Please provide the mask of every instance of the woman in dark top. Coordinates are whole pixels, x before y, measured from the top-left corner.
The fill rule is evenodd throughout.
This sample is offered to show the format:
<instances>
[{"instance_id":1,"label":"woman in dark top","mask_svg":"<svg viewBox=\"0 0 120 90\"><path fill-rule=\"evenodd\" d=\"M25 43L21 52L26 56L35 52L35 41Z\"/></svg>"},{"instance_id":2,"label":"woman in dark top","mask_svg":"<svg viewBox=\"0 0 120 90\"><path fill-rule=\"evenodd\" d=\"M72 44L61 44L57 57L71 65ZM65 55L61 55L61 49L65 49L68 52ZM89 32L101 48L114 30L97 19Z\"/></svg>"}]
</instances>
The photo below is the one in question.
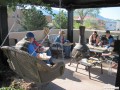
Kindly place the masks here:
<instances>
[{"instance_id":1,"label":"woman in dark top","mask_svg":"<svg viewBox=\"0 0 120 90\"><path fill-rule=\"evenodd\" d=\"M98 45L99 41L99 37L96 31L92 32L94 33L89 37L89 44L92 45Z\"/></svg>"}]
</instances>

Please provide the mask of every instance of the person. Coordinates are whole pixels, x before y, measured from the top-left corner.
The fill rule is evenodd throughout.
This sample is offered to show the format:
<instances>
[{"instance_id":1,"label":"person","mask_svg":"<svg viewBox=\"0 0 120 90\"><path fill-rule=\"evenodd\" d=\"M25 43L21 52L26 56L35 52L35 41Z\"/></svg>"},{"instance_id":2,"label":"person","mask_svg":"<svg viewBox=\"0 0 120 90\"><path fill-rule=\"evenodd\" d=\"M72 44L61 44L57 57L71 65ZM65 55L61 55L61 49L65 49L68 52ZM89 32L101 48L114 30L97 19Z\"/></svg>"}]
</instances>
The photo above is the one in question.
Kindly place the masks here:
<instances>
[{"instance_id":1,"label":"person","mask_svg":"<svg viewBox=\"0 0 120 90\"><path fill-rule=\"evenodd\" d=\"M102 46L107 45L108 41L106 37L106 35L102 35L100 38L100 42L98 44L98 46L104 47Z\"/></svg>"},{"instance_id":2,"label":"person","mask_svg":"<svg viewBox=\"0 0 120 90\"><path fill-rule=\"evenodd\" d=\"M36 45L32 42L35 40L34 35L33 33L29 32L28 32L23 39L18 42L15 46L16 49L19 49L27 52L33 56L38 58L42 60L44 58L40 56L40 53L37 53L35 49L37 46L34 46ZM51 59L49 60L45 60L43 61L50 65L54 65L54 64Z\"/></svg>"},{"instance_id":3,"label":"person","mask_svg":"<svg viewBox=\"0 0 120 90\"><path fill-rule=\"evenodd\" d=\"M120 88L120 40L116 40L114 43L114 47L115 47L113 51L117 53L119 55L117 65L118 66L117 69L116 77L115 86Z\"/></svg>"},{"instance_id":4,"label":"person","mask_svg":"<svg viewBox=\"0 0 120 90\"><path fill-rule=\"evenodd\" d=\"M113 47L114 43L114 39L112 35L111 36L110 31L106 31L106 36L108 43L106 46L107 48L112 47Z\"/></svg>"},{"instance_id":5,"label":"person","mask_svg":"<svg viewBox=\"0 0 120 90\"><path fill-rule=\"evenodd\" d=\"M33 43L33 44L36 51L36 52L41 53L39 52L43 53L44 51L48 54L46 55L51 56L53 55L52 54L49 48L47 51L43 50L47 47L45 47L37 42L35 39L35 37ZM54 64L52 61L52 57L51 57L49 61L51 62L51 65L55 65ZM31 32L28 32L34 35L33 36L35 35Z\"/></svg>"},{"instance_id":6,"label":"person","mask_svg":"<svg viewBox=\"0 0 120 90\"><path fill-rule=\"evenodd\" d=\"M109 56L114 55L114 57L112 62L111 68L114 68L117 69L118 66L118 55L115 52L109 52L109 53L102 53L102 56L107 58L108 57L109 58ZM114 54L115 54L115 55Z\"/></svg>"},{"instance_id":7,"label":"person","mask_svg":"<svg viewBox=\"0 0 120 90\"><path fill-rule=\"evenodd\" d=\"M59 34L55 40L55 42L59 44L60 46L60 44L69 43L69 40L66 40L64 34L65 36L65 32L61 30L60 32L59 30ZM66 59L70 58L71 46L71 45L67 46L63 46L64 51L65 53L65 57Z\"/></svg>"},{"instance_id":8,"label":"person","mask_svg":"<svg viewBox=\"0 0 120 90\"><path fill-rule=\"evenodd\" d=\"M95 31L91 34L93 35L90 35L89 39L89 43L90 45L94 45L97 46L99 42L99 37L96 31Z\"/></svg>"}]
</instances>

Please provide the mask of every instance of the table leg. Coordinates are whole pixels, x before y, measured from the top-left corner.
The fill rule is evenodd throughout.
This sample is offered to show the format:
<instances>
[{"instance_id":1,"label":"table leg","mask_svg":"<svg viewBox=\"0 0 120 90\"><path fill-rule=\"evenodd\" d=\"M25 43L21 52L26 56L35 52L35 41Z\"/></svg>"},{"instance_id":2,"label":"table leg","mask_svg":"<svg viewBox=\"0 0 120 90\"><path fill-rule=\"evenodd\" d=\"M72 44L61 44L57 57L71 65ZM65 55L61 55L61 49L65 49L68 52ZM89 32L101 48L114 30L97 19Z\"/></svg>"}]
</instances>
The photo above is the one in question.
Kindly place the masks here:
<instances>
[{"instance_id":1,"label":"table leg","mask_svg":"<svg viewBox=\"0 0 120 90\"><path fill-rule=\"evenodd\" d=\"M112 75L112 69L111 64L112 66L112 61L109 60L108 63L109 67L108 65L108 75Z\"/></svg>"},{"instance_id":2,"label":"table leg","mask_svg":"<svg viewBox=\"0 0 120 90\"><path fill-rule=\"evenodd\" d=\"M101 74L103 74L102 62L101 65Z\"/></svg>"}]
</instances>

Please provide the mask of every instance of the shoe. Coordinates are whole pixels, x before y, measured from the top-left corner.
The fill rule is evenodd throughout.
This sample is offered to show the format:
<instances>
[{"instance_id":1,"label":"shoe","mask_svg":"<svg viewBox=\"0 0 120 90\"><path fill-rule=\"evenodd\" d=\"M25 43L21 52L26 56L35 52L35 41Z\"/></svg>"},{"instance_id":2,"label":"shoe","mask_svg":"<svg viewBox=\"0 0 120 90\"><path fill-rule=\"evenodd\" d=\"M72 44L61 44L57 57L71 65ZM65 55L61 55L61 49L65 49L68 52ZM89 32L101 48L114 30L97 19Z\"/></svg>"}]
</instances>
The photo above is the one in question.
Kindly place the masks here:
<instances>
[{"instance_id":1,"label":"shoe","mask_svg":"<svg viewBox=\"0 0 120 90\"><path fill-rule=\"evenodd\" d=\"M52 65L51 64L47 64L47 66L51 67Z\"/></svg>"},{"instance_id":2,"label":"shoe","mask_svg":"<svg viewBox=\"0 0 120 90\"><path fill-rule=\"evenodd\" d=\"M55 63L51 62L50 64L53 66Z\"/></svg>"}]
</instances>

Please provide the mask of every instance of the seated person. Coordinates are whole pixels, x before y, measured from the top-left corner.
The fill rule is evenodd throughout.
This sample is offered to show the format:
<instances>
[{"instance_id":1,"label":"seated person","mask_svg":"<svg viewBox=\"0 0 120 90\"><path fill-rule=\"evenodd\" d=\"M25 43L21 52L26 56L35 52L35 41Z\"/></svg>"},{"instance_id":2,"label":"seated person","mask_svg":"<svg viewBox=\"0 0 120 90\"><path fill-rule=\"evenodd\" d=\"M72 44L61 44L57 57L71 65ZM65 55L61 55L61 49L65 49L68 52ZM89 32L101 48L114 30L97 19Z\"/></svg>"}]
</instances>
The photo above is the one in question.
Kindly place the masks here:
<instances>
[{"instance_id":1,"label":"seated person","mask_svg":"<svg viewBox=\"0 0 120 90\"><path fill-rule=\"evenodd\" d=\"M106 47L107 48L115 46L114 45L114 38L113 37L110 33L110 31L106 31L106 36L108 44L107 42Z\"/></svg>"},{"instance_id":2,"label":"seated person","mask_svg":"<svg viewBox=\"0 0 120 90\"><path fill-rule=\"evenodd\" d=\"M105 35L102 35L100 39L100 43L99 41L98 46L101 46L102 47L108 43L108 41Z\"/></svg>"},{"instance_id":3,"label":"seated person","mask_svg":"<svg viewBox=\"0 0 120 90\"><path fill-rule=\"evenodd\" d=\"M112 50L110 50L110 52L109 53L103 53L102 56L108 56L109 57L110 55L114 55L113 62L112 62L112 68L117 68L118 67L118 60L119 60L119 56L118 56L120 51L120 48L119 49L120 41L116 41L114 42L114 46L113 47L109 47L108 49L110 48L110 49L112 49ZM114 54L115 54L115 55Z\"/></svg>"},{"instance_id":4,"label":"seated person","mask_svg":"<svg viewBox=\"0 0 120 90\"><path fill-rule=\"evenodd\" d=\"M62 43L63 44L67 42L69 42L69 40L66 40L64 36L65 34L65 32L63 31L59 31L59 34L55 40L56 43L61 44ZM65 54L65 58L70 58L71 46L71 45L67 46L63 46L63 47Z\"/></svg>"},{"instance_id":5,"label":"seated person","mask_svg":"<svg viewBox=\"0 0 120 90\"><path fill-rule=\"evenodd\" d=\"M94 45L97 46L99 42L99 37L96 31L92 32L94 33L89 37L89 43L90 45Z\"/></svg>"},{"instance_id":6,"label":"seated person","mask_svg":"<svg viewBox=\"0 0 120 90\"><path fill-rule=\"evenodd\" d=\"M33 56L38 58L42 60L42 57L41 57L39 52L38 54L35 50L35 45L33 43L34 39L34 35L30 32L28 32L25 37L16 44L15 48L18 49L23 50L27 52ZM52 60L43 60L48 64L49 64L53 65L54 63L53 64Z\"/></svg>"}]
</instances>

